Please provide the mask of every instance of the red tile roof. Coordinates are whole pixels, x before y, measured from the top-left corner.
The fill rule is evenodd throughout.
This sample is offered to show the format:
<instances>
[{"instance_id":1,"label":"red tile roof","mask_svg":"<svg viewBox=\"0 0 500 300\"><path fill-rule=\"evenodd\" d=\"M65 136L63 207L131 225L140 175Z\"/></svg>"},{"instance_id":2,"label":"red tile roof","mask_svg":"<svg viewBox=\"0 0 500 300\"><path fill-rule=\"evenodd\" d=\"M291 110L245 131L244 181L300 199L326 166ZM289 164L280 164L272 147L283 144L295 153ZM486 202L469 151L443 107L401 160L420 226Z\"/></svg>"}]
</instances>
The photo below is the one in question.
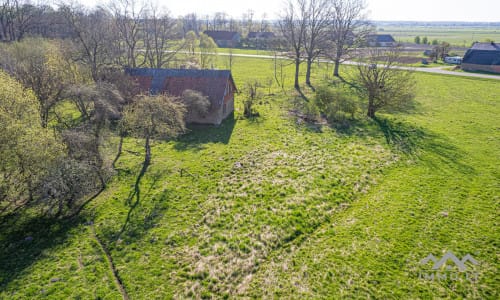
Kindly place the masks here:
<instances>
[{"instance_id":1,"label":"red tile roof","mask_svg":"<svg viewBox=\"0 0 500 300\"><path fill-rule=\"evenodd\" d=\"M226 90L227 84L231 85L232 91L236 91L236 86L229 70L202 70L180 69L161 69L137 68L127 70L128 74L135 78L140 87L143 91L147 91L152 94L165 93L175 96L181 96L184 91L188 89L198 91L209 98L213 109L222 105Z\"/></svg>"}]
</instances>

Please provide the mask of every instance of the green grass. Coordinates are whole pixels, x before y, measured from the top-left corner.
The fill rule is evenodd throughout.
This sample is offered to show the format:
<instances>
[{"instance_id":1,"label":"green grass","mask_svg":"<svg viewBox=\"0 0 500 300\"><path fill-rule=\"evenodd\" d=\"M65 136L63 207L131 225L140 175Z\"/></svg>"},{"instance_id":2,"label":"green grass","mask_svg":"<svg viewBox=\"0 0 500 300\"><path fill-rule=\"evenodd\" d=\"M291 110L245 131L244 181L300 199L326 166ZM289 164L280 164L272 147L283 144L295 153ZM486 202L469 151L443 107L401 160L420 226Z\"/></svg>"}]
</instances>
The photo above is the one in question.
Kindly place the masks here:
<instances>
[{"instance_id":1,"label":"green grass","mask_svg":"<svg viewBox=\"0 0 500 300\"><path fill-rule=\"evenodd\" d=\"M4 223L0 235L0 278L0 298L15 299L40 298L115 299L120 297L107 261L87 222L92 220L97 234L108 249L129 296L133 299L268 297L305 298L498 298L498 235L494 229L498 222L499 169L497 165L500 147L497 92L500 82L496 81L418 74L417 104L413 112L389 116L384 114L378 123L361 117L346 128L303 124L290 114L292 93L280 94L276 86L260 88L264 95L270 89L274 96L263 96L255 106L261 117L241 119L243 94L238 96L235 117L218 127L193 128L191 132L175 141L154 143L152 164L141 182L140 202L134 207L128 200L141 166L143 147L141 140L126 139L117 172L104 193L87 207L77 221L47 225L49 221L24 219L16 224ZM431 253L439 257L447 249L461 257L468 252L481 262L479 283L456 282L430 283L417 278L420 260ZM248 79L266 80L273 77L272 60L238 58L233 67L235 82L242 91ZM315 68L314 83L328 77L332 69ZM287 87L291 86L291 66L287 66Z\"/></svg>"},{"instance_id":2,"label":"green grass","mask_svg":"<svg viewBox=\"0 0 500 300\"><path fill-rule=\"evenodd\" d=\"M445 41L455 46L469 48L475 41L483 42L487 40L500 41L500 28L496 27L482 27L438 26L400 26L389 25L385 26L380 26L378 29L379 33L392 34L396 41L407 42L413 43L416 36L420 36L420 38L427 37L429 43L436 39L439 41Z\"/></svg>"}]
</instances>

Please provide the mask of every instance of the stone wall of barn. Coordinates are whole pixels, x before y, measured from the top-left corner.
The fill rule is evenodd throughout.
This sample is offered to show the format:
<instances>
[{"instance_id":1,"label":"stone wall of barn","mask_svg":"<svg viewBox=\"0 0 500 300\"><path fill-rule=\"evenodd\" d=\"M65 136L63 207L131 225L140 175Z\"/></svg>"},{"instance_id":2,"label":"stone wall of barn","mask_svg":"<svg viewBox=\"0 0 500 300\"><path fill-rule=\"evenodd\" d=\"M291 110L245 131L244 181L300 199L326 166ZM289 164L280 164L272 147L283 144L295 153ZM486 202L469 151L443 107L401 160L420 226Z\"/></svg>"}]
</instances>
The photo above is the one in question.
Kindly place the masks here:
<instances>
[{"instance_id":1,"label":"stone wall of barn","mask_svg":"<svg viewBox=\"0 0 500 300\"><path fill-rule=\"evenodd\" d=\"M500 65L482 65L476 64L462 63L461 66L462 69L466 71L481 71L485 72L496 73L500 74Z\"/></svg>"}]
</instances>

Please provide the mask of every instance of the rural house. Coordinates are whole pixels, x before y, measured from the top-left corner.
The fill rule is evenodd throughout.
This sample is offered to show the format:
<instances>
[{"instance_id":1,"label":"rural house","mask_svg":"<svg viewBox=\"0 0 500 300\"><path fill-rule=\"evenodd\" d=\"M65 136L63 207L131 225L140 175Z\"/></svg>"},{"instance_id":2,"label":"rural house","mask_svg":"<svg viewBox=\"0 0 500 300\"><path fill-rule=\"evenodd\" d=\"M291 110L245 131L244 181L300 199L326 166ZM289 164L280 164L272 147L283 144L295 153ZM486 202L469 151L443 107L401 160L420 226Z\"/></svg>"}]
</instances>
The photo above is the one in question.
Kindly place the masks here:
<instances>
[{"instance_id":1,"label":"rural house","mask_svg":"<svg viewBox=\"0 0 500 300\"><path fill-rule=\"evenodd\" d=\"M492 42L490 43L475 43L465 54L462 60L461 69L468 71L483 71L495 73L500 73L500 44Z\"/></svg>"},{"instance_id":2,"label":"rural house","mask_svg":"<svg viewBox=\"0 0 500 300\"><path fill-rule=\"evenodd\" d=\"M219 47L235 47L239 45L241 38L240 34L238 32L228 31L212 31L208 30L204 32L204 33L212 38Z\"/></svg>"},{"instance_id":3,"label":"rural house","mask_svg":"<svg viewBox=\"0 0 500 300\"><path fill-rule=\"evenodd\" d=\"M275 34L272 32L249 32L247 38L252 39L271 39L275 38Z\"/></svg>"},{"instance_id":4,"label":"rural house","mask_svg":"<svg viewBox=\"0 0 500 300\"><path fill-rule=\"evenodd\" d=\"M378 34L374 35L368 35L367 38L367 42L368 46L373 47L393 47L397 45L396 41L394 39L391 35L387 34Z\"/></svg>"},{"instance_id":5,"label":"rural house","mask_svg":"<svg viewBox=\"0 0 500 300\"><path fill-rule=\"evenodd\" d=\"M230 71L228 70L205 70L183 69L163 69L141 68L126 69L126 71L131 77L135 79L142 91L152 94L156 94L165 93L174 96L180 97L185 90L192 90L197 91L208 97L211 104L208 113L203 116L195 114L188 114L187 123L210 124L219 125L222 121L233 113L234 109L234 94L237 90Z\"/></svg>"}]
</instances>

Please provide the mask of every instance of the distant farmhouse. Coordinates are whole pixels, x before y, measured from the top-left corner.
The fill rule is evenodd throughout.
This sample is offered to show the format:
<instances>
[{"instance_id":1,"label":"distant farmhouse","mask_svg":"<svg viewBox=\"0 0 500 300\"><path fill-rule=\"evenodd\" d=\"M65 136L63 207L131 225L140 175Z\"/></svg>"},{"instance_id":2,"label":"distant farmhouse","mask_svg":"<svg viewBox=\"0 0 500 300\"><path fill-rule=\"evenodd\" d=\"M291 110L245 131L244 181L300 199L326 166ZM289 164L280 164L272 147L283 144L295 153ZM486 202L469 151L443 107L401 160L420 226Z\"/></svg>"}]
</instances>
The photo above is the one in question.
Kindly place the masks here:
<instances>
[{"instance_id":1,"label":"distant farmhouse","mask_svg":"<svg viewBox=\"0 0 500 300\"><path fill-rule=\"evenodd\" d=\"M488 43L475 43L466 53L463 58L461 68L467 71L483 71L495 73L500 73L500 44L492 42Z\"/></svg>"},{"instance_id":2,"label":"distant farmhouse","mask_svg":"<svg viewBox=\"0 0 500 300\"><path fill-rule=\"evenodd\" d=\"M185 90L192 90L197 91L208 97L211 104L209 111L206 115L202 116L195 114L188 114L187 123L210 124L219 125L222 121L233 113L234 109L234 95L237 90L230 71L228 70L204 70L182 69L163 69L141 68L135 68L131 69L127 69L127 73L136 81L142 91L151 94L158 94L165 93L174 96L180 97Z\"/></svg>"},{"instance_id":3,"label":"distant farmhouse","mask_svg":"<svg viewBox=\"0 0 500 300\"><path fill-rule=\"evenodd\" d=\"M247 36L247 38L242 40L243 45L249 48L262 49L269 49L277 46L278 40L276 36L273 32L264 32L260 31L262 32L249 32Z\"/></svg>"},{"instance_id":4,"label":"distant farmhouse","mask_svg":"<svg viewBox=\"0 0 500 300\"><path fill-rule=\"evenodd\" d=\"M238 32L228 31L212 31L208 30L204 32L204 33L212 38L219 47L224 47L226 48L231 47L235 47L239 45L241 38L240 34Z\"/></svg>"},{"instance_id":5,"label":"distant farmhouse","mask_svg":"<svg viewBox=\"0 0 500 300\"><path fill-rule=\"evenodd\" d=\"M393 47L397 45L396 41L394 39L391 35L387 34L377 34L373 35L368 35L367 38L367 42L368 46L373 47Z\"/></svg>"},{"instance_id":6,"label":"distant farmhouse","mask_svg":"<svg viewBox=\"0 0 500 300\"><path fill-rule=\"evenodd\" d=\"M247 38L252 39L271 39L275 38L275 34L272 32L249 32Z\"/></svg>"}]
</instances>

